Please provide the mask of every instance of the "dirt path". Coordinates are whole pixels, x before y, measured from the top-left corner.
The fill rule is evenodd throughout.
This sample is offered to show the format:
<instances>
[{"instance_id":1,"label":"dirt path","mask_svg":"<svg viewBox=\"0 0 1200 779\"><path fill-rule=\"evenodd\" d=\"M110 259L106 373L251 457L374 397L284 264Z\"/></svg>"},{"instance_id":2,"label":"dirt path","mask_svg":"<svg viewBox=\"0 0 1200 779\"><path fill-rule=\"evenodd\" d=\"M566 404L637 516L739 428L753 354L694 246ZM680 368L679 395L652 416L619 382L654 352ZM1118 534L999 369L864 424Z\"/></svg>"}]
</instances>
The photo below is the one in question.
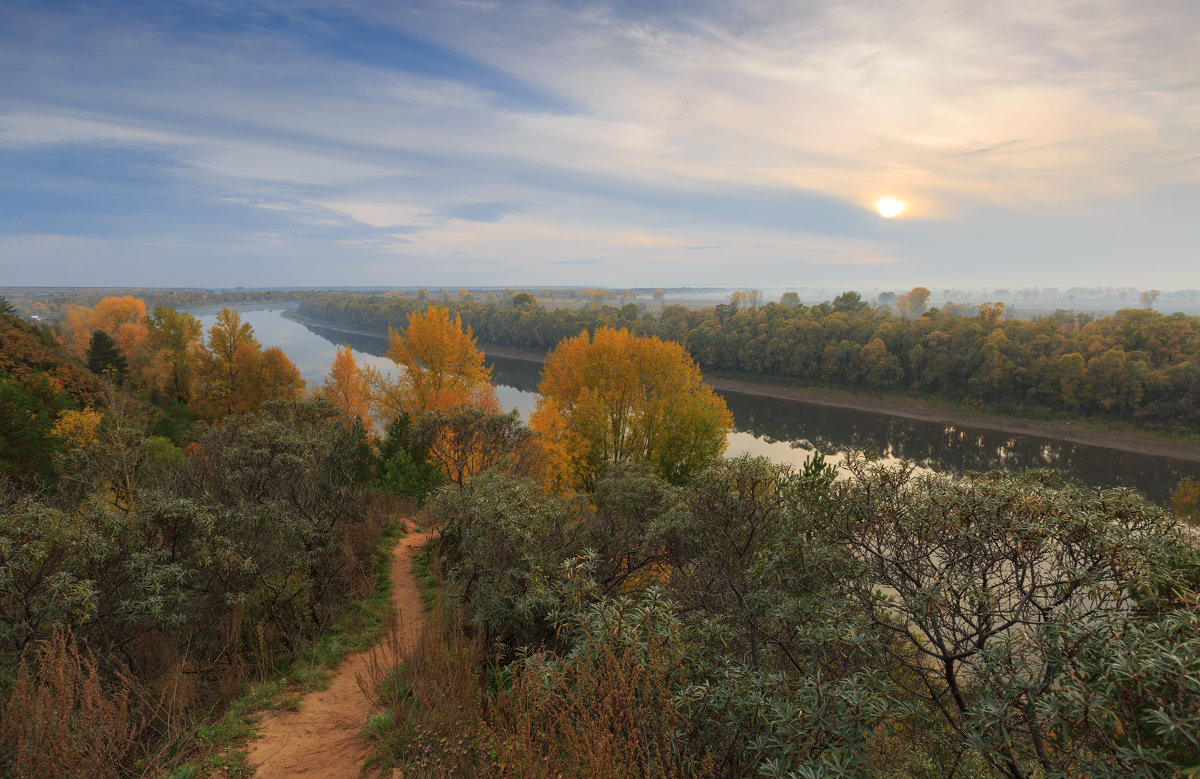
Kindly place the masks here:
<instances>
[{"instance_id":1,"label":"dirt path","mask_svg":"<svg viewBox=\"0 0 1200 779\"><path fill-rule=\"evenodd\" d=\"M256 769L256 776L269 779L298 776L356 779L366 754L365 746L355 737L367 718L368 702L357 680L367 676L373 654L397 652L386 640L371 650L345 657L335 670L335 676L327 689L307 694L296 711L281 712L264 720L258 739L251 748L247 762ZM401 652L406 652L413 647L424 625L423 605L412 569L412 558L428 539L426 534L410 533L398 543L393 553L392 580L392 598L399 620Z\"/></svg>"}]
</instances>

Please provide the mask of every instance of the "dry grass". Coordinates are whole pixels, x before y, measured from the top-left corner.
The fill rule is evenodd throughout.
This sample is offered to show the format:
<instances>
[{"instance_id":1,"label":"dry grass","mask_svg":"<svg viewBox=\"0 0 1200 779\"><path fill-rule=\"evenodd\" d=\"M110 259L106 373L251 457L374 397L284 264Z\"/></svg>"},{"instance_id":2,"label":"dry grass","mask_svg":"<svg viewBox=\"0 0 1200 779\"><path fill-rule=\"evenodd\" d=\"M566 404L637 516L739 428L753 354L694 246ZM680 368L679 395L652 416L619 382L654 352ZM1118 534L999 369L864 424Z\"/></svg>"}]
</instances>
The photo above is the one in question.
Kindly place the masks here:
<instances>
[{"instance_id":1,"label":"dry grass","mask_svg":"<svg viewBox=\"0 0 1200 779\"><path fill-rule=\"evenodd\" d=\"M134 747L144 723L132 715L130 703L141 695L139 684L128 675L118 674L109 691L104 688L91 653L78 647L69 631L56 630L49 639L39 642L20 662L10 698L4 707L0 730L0 769L13 776L30 777L88 777L121 775L121 768Z\"/></svg>"},{"instance_id":2,"label":"dry grass","mask_svg":"<svg viewBox=\"0 0 1200 779\"><path fill-rule=\"evenodd\" d=\"M461 613L442 607L433 609L425 630L412 650L389 656L405 658L397 665L376 662L363 683L377 701L376 713L363 732L375 748L368 767L382 773L398 768L404 777L476 776L481 777L669 777L710 776L716 773L711 758L693 753L681 736L689 730L685 715L673 701L671 687L675 661L662 640L640 645L612 642L607 635L586 634L582 639L584 650L568 663L548 654L531 659L518 680L490 663L484 645L464 628ZM398 648L402 631L393 625L388 635L391 646Z\"/></svg>"},{"instance_id":3,"label":"dry grass","mask_svg":"<svg viewBox=\"0 0 1200 779\"><path fill-rule=\"evenodd\" d=\"M364 734L374 745L373 755L367 766L379 770L401 767L405 776L423 777L466 776L481 774L480 765L485 762L481 743L482 699L478 670L483 664L483 652L477 641L467 636L458 624L438 610L430 615L428 624L413 648L406 653L401 646L402 627L394 623L388 627L388 656L405 658L397 665L373 661L364 687L372 692L377 702L377 713L367 724Z\"/></svg>"},{"instance_id":4,"label":"dry grass","mask_svg":"<svg viewBox=\"0 0 1200 779\"><path fill-rule=\"evenodd\" d=\"M684 739L688 723L672 696L672 661L662 642L656 640L643 647L632 644L621 645L594 634L583 636L583 650L569 663L560 663L551 654L531 661L511 690L497 694L490 704L485 724L496 750L497 776L664 777L712 776L715 768L707 755L694 754Z\"/></svg>"}]
</instances>

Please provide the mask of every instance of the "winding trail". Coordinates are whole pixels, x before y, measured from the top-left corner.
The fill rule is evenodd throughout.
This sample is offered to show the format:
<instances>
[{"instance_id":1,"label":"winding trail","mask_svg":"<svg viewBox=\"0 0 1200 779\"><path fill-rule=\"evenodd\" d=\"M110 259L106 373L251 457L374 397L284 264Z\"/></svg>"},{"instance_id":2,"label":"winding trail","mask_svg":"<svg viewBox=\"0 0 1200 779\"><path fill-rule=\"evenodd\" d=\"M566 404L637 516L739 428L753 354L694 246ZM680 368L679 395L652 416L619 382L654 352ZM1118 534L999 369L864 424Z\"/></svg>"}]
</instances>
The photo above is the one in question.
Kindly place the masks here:
<instances>
[{"instance_id":1,"label":"winding trail","mask_svg":"<svg viewBox=\"0 0 1200 779\"><path fill-rule=\"evenodd\" d=\"M373 659L390 664L413 648L425 624L422 600L412 569L412 559L430 537L426 534L411 532L394 547L392 568L392 598L397 620L397 641L385 640L368 651L346 656L336 668L328 689L311 692L303 698L297 710L281 712L265 719L247 760L256 770L256 776L271 779L299 776L357 779L367 752L365 745L356 736L368 717L369 701L359 681L368 678Z\"/></svg>"}]
</instances>

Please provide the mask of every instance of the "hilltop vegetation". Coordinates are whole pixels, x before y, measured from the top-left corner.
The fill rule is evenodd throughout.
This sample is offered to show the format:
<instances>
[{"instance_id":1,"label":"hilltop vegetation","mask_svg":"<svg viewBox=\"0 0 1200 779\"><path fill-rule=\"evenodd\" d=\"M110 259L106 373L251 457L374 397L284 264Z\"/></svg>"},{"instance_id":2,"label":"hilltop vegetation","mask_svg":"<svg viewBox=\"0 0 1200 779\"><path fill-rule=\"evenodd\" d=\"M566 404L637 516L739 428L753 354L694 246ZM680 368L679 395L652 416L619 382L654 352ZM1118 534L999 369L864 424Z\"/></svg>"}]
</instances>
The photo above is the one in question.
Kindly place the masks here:
<instances>
[{"instance_id":1,"label":"hilltop vegetation","mask_svg":"<svg viewBox=\"0 0 1200 779\"><path fill-rule=\"evenodd\" d=\"M247 372L262 364L262 350L231 311L203 340L196 320L162 307L147 317L140 301L111 299L96 306L101 312L136 311L115 323L115 338L88 338L83 348L93 375L51 335L6 312L0 318L0 613L0 774L37 777L152 774L205 748L194 736L253 683L294 667L296 652L370 592L372 556L387 520L364 491L372 466L363 429L345 425L341 410L327 400L306 398L294 382L267 382ZM233 334L232 362L213 355L225 334ZM183 333L174 343L163 335L181 326Z\"/></svg>"},{"instance_id":2,"label":"hilltop vegetation","mask_svg":"<svg viewBox=\"0 0 1200 779\"><path fill-rule=\"evenodd\" d=\"M373 710L363 713L373 769L417 776L876 776L895 777L1183 776L1200 767L1200 553L1193 531L1131 490L1072 487L1051 473L917 476L909 466L883 467L853 453L840 473L816 455L797 471L755 457L721 458L731 418L683 346L638 331L685 319L621 319L622 310L593 309L594 332L572 335L548 358L532 427L502 413L468 321L472 315L532 324L557 315L524 301L520 308L414 308L389 331L389 357L405 369L395 379L357 365L349 348L339 350L325 383L311 391L230 311L205 333L188 314L115 297L74 312L61 337L101 374L91 375L50 336L0 314L26 352L5 370L13 388L51 386L56 403L17 418L24 439L5 432L5 467L22 466L9 442L26 440L43 447L38 474L10 475L0 487L0 770L27 776L139 775L244 765L211 752L219 719L252 681L304 675L294 657L372 589L372 555L388 523L380 507L389 494L422 506L421 520L440 534L427 562L443 603L417 651L396 669L378 669ZM934 324L1008 334L1003 319L924 314L906 324L844 296L823 311L769 305L696 314L701 320L740 322L780 310L824 328L849 320L920 329ZM51 376L77 376L80 391L67 393Z\"/></svg>"}]
</instances>

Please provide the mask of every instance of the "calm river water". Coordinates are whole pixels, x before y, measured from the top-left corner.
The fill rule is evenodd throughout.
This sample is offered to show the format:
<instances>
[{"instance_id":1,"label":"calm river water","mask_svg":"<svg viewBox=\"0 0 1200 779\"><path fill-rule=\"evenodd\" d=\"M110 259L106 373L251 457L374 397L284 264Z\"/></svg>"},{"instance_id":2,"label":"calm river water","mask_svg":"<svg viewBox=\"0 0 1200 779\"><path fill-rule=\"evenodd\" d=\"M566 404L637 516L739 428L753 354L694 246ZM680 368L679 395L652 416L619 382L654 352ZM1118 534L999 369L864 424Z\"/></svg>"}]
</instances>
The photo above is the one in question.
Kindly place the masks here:
<instances>
[{"instance_id":1,"label":"calm river water","mask_svg":"<svg viewBox=\"0 0 1200 779\"><path fill-rule=\"evenodd\" d=\"M848 449L866 449L889 459L908 459L926 470L950 473L999 469L1053 468L1071 480L1096 486L1123 485L1137 488L1155 502L1164 502L1182 477L1200 478L1200 463L1169 457L1151 456L1033 436L907 419L889 415L723 391L722 395L734 416L736 428L729 436L728 456L748 453L764 455L776 461L799 465L814 451L820 451L836 463ZM396 367L384 356L387 338L352 334L336 329L301 323L285 318L282 310L243 310L243 319L251 324L263 347L279 346L299 368L310 387L322 383L339 345L350 344L360 364L371 364L386 372ZM526 419L536 402L541 363L488 355L502 408L519 410ZM213 313L200 316L206 329L214 323Z\"/></svg>"}]
</instances>

